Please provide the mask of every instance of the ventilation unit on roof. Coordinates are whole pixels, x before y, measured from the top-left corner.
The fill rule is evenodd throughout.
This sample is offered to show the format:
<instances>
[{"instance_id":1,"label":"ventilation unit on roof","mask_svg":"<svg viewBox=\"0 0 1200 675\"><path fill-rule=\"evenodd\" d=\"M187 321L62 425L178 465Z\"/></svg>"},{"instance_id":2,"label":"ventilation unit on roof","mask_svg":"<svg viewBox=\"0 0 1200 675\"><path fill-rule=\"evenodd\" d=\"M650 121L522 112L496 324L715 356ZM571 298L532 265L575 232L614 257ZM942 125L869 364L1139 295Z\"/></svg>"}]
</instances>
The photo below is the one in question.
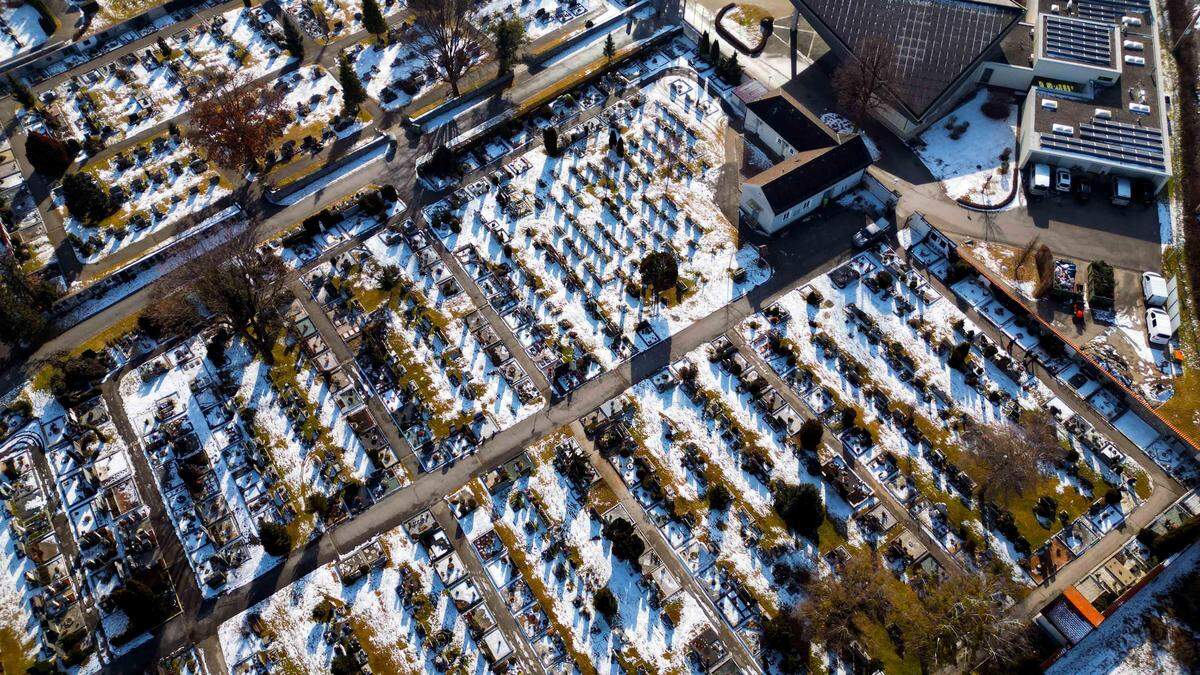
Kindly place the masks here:
<instances>
[{"instance_id":1,"label":"ventilation unit on roof","mask_svg":"<svg viewBox=\"0 0 1200 675\"><path fill-rule=\"evenodd\" d=\"M1094 117L1097 119L1102 119L1109 120L1113 118L1112 112L1110 110L1103 108L1096 108L1094 111Z\"/></svg>"},{"instance_id":2,"label":"ventilation unit on roof","mask_svg":"<svg viewBox=\"0 0 1200 675\"><path fill-rule=\"evenodd\" d=\"M1121 18L1121 23L1126 26L1142 26L1142 20L1137 17L1126 16Z\"/></svg>"},{"instance_id":3,"label":"ventilation unit on roof","mask_svg":"<svg viewBox=\"0 0 1200 675\"><path fill-rule=\"evenodd\" d=\"M1044 109L1053 111L1058 109L1058 101L1051 99L1042 99L1041 104Z\"/></svg>"},{"instance_id":4,"label":"ventilation unit on roof","mask_svg":"<svg viewBox=\"0 0 1200 675\"><path fill-rule=\"evenodd\" d=\"M1144 44L1141 42L1133 40L1126 40L1123 42L1123 46L1126 50L1137 51L1144 51Z\"/></svg>"},{"instance_id":5,"label":"ventilation unit on roof","mask_svg":"<svg viewBox=\"0 0 1200 675\"><path fill-rule=\"evenodd\" d=\"M1126 64L1138 66L1144 66L1146 62L1144 57L1132 55L1125 55L1124 60Z\"/></svg>"},{"instance_id":6,"label":"ventilation unit on roof","mask_svg":"<svg viewBox=\"0 0 1200 675\"><path fill-rule=\"evenodd\" d=\"M1059 135L1072 136L1074 131L1073 127L1068 125L1058 124L1057 123L1052 125L1052 133Z\"/></svg>"},{"instance_id":7,"label":"ventilation unit on roof","mask_svg":"<svg viewBox=\"0 0 1200 675\"><path fill-rule=\"evenodd\" d=\"M1142 103L1130 102L1128 107L1130 111L1137 114L1146 115L1150 114L1151 110L1150 106Z\"/></svg>"}]
</instances>

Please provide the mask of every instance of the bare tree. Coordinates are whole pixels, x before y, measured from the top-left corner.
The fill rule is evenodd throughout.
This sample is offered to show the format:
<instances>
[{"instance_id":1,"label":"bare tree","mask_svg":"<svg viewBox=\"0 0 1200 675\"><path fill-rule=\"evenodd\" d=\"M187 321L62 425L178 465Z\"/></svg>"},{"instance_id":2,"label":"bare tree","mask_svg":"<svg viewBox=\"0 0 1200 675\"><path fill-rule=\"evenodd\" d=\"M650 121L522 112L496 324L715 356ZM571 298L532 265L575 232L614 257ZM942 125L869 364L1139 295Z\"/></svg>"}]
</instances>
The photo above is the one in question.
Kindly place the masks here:
<instances>
[{"instance_id":1,"label":"bare tree","mask_svg":"<svg viewBox=\"0 0 1200 675\"><path fill-rule=\"evenodd\" d=\"M472 65L472 54L478 50L478 32L472 24L472 0L410 0L408 7L414 17L414 25L420 34L428 38L433 46L432 54L427 56L437 70L443 74L449 84L454 98L460 95L459 82Z\"/></svg>"},{"instance_id":2,"label":"bare tree","mask_svg":"<svg viewBox=\"0 0 1200 675\"><path fill-rule=\"evenodd\" d=\"M823 577L810 586L809 595L799 607L799 615L803 617L805 637L836 649L846 648L858 637L859 625L855 622L861 617L879 620L884 618L891 606L885 577L888 573L873 552L862 550L854 553L835 575Z\"/></svg>"},{"instance_id":3,"label":"bare tree","mask_svg":"<svg viewBox=\"0 0 1200 675\"><path fill-rule=\"evenodd\" d=\"M1010 582L990 572L955 577L951 582L925 584L921 605L906 607L895 615L902 628L906 651L915 654L925 668L955 666L963 656L973 663L987 662L993 666L1003 666L1021 655L1025 646L1024 622L1007 611L1006 600L1011 597Z\"/></svg>"},{"instance_id":4,"label":"bare tree","mask_svg":"<svg viewBox=\"0 0 1200 675\"><path fill-rule=\"evenodd\" d=\"M837 93L838 103L856 126L860 127L870 114L884 106L891 98L888 88L897 84L895 45L881 38L868 38L861 43L858 49L840 64L833 75L832 83Z\"/></svg>"},{"instance_id":5,"label":"bare tree","mask_svg":"<svg viewBox=\"0 0 1200 675\"><path fill-rule=\"evenodd\" d=\"M1049 414L1043 411L1023 413L1019 424L971 425L964 432L965 445L979 461L989 477L980 488L982 496L996 498L1005 503L1035 486L1041 475L1041 463L1061 461L1066 451L1059 442L1055 424Z\"/></svg>"},{"instance_id":6,"label":"bare tree","mask_svg":"<svg viewBox=\"0 0 1200 675\"><path fill-rule=\"evenodd\" d=\"M258 170L275 141L282 136L292 114L284 106L284 93L265 83L257 85L227 71L209 72L205 79L194 84L200 93L192 109L189 127L189 140L206 151L215 162L228 168L240 170Z\"/></svg>"},{"instance_id":7,"label":"bare tree","mask_svg":"<svg viewBox=\"0 0 1200 675\"><path fill-rule=\"evenodd\" d=\"M272 364L275 341L283 326L283 312L287 299L287 266L275 252L259 249L254 235L255 228L253 223L227 243L191 261L177 272L179 280L194 293L197 300L221 323L241 334L266 363Z\"/></svg>"}]
</instances>

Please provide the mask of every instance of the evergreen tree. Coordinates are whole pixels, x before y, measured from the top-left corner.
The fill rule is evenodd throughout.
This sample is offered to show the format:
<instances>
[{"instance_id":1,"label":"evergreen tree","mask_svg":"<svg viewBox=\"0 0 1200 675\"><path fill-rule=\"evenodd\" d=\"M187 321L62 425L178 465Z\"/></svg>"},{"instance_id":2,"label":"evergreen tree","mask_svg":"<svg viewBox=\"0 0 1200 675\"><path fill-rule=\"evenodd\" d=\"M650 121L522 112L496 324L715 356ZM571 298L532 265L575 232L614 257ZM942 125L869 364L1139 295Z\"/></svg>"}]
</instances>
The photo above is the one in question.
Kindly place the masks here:
<instances>
[{"instance_id":1,"label":"evergreen tree","mask_svg":"<svg viewBox=\"0 0 1200 675\"><path fill-rule=\"evenodd\" d=\"M710 46L710 37L708 31L704 31L701 36L698 46L698 51L702 59L703 58L707 58L708 51Z\"/></svg>"},{"instance_id":2,"label":"evergreen tree","mask_svg":"<svg viewBox=\"0 0 1200 675\"><path fill-rule=\"evenodd\" d=\"M343 111L352 114L357 114L360 106L366 98L366 92L357 74L344 54L339 59L339 79L342 87L343 103Z\"/></svg>"},{"instance_id":3,"label":"evergreen tree","mask_svg":"<svg viewBox=\"0 0 1200 675\"><path fill-rule=\"evenodd\" d=\"M510 72L519 50L526 41L526 31L524 22L520 19L515 17L495 22L491 28L492 37L496 48L496 56L501 74Z\"/></svg>"},{"instance_id":4,"label":"evergreen tree","mask_svg":"<svg viewBox=\"0 0 1200 675\"><path fill-rule=\"evenodd\" d=\"M736 51L721 63L719 75L723 79L732 84L736 85L740 83L742 69L738 61Z\"/></svg>"},{"instance_id":5,"label":"evergreen tree","mask_svg":"<svg viewBox=\"0 0 1200 675\"><path fill-rule=\"evenodd\" d=\"M299 59L303 59L304 49L302 38L298 30L289 16L284 12L281 17L281 21L285 40L285 46L291 55Z\"/></svg>"},{"instance_id":6,"label":"evergreen tree","mask_svg":"<svg viewBox=\"0 0 1200 675\"><path fill-rule=\"evenodd\" d=\"M0 258L0 341L15 345L24 340L33 340L42 336L49 325L44 313L58 296L57 290L50 284L27 274L22 270L16 257L9 255Z\"/></svg>"},{"instance_id":7,"label":"evergreen tree","mask_svg":"<svg viewBox=\"0 0 1200 675\"><path fill-rule=\"evenodd\" d=\"M27 158L37 172L52 178L57 178L63 174L72 162L72 156L64 143L55 137L35 131L30 133L26 141L26 154Z\"/></svg>"},{"instance_id":8,"label":"evergreen tree","mask_svg":"<svg viewBox=\"0 0 1200 675\"><path fill-rule=\"evenodd\" d=\"M615 45L611 33L609 33L606 37L603 50L604 55L608 61L611 61L614 57L616 53Z\"/></svg>"},{"instance_id":9,"label":"evergreen tree","mask_svg":"<svg viewBox=\"0 0 1200 675\"><path fill-rule=\"evenodd\" d=\"M20 103L27 108L36 108L37 101L28 86L10 74L8 78L14 98Z\"/></svg>"},{"instance_id":10,"label":"evergreen tree","mask_svg":"<svg viewBox=\"0 0 1200 675\"><path fill-rule=\"evenodd\" d=\"M716 68L720 67L721 61L721 55L719 41L714 40L710 43L710 47L708 57L708 62Z\"/></svg>"},{"instance_id":11,"label":"evergreen tree","mask_svg":"<svg viewBox=\"0 0 1200 675\"><path fill-rule=\"evenodd\" d=\"M382 36L388 31L387 24L376 0L363 0L362 11L364 27L371 33L382 39Z\"/></svg>"},{"instance_id":12,"label":"evergreen tree","mask_svg":"<svg viewBox=\"0 0 1200 675\"><path fill-rule=\"evenodd\" d=\"M558 134L557 129L553 126L548 126L543 131L543 141L545 149L547 155L552 156L557 156L560 151L558 144Z\"/></svg>"},{"instance_id":13,"label":"evergreen tree","mask_svg":"<svg viewBox=\"0 0 1200 675\"><path fill-rule=\"evenodd\" d=\"M102 220L112 213L112 203L108 195L99 185L90 173L74 173L66 176L63 180L63 194L66 206L71 215L87 224L93 224Z\"/></svg>"},{"instance_id":14,"label":"evergreen tree","mask_svg":"<svg viewBox=\"0 0 1200 675\"><path fill-rule=\"evenodd\" d=\"M171 56L172 52L171 48L162 35L159 35L157 39L157 43L159 50L161 54L164 58L168 58Z\"/></svg>"}]
</instances>

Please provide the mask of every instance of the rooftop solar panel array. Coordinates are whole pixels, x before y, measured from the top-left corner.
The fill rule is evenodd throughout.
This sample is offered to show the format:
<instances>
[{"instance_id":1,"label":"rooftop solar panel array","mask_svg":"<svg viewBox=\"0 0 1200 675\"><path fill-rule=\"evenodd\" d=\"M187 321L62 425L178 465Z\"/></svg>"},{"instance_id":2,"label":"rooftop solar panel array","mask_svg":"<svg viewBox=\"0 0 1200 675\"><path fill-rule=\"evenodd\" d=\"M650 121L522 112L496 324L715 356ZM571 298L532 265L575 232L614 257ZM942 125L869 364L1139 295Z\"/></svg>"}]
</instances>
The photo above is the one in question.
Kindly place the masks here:
<instances>
[{"instance_id":1,"label":"rooftop solar panel array","mask_svg":"<svg viewBox=\"0 0 1200 675\"><path fill-rule=\"evenodd\" d=\"M1112 26L1051 15L1043 15L1044 52L1047 57L1088 65L1111 67L1113 63Z\"/></svg>"},{"instance_id":2,"label":"rooftop solar panel array","mask_svg":"<svg viewBox=\"0 0 1200 675\"><path fill-rule=\"evenodd\" d=\"M1050 134L1041 134L1039 145L1043 148L1076 153L1161 171L1166 171L1163 139L1160 130L1111 121L1095 120L1089 123L1079 124L1079 137Z\"/></svg>"},{"instance_id":3,"label":"rooftop solar panel array","mask_svg":"<svg viewBox=\"0 0 1200 675\"><path fill-rule=\"evenodd\" d=\"M1150 0L1078 0L1078 13L1079 17L1110 23L1119 22L1120 18L1128 14L1146 13L1150 11Z\"/></svg>"},{"instance_id":4,"label":"rooftop solar panel array","mask_svg":"<svg viewBox=\"0 0 1200 675\"><path fill-rule=\"evenodd\" d=\"M895 45L898 84L892 88L904 104L918 115L922 114L970 64L1020 18L1022 11L1014 5L992 4L967 0L798 0L801 4L853 51L861 51L870 40L882 40L886 45Z\"/></svg>"}]
</instances>

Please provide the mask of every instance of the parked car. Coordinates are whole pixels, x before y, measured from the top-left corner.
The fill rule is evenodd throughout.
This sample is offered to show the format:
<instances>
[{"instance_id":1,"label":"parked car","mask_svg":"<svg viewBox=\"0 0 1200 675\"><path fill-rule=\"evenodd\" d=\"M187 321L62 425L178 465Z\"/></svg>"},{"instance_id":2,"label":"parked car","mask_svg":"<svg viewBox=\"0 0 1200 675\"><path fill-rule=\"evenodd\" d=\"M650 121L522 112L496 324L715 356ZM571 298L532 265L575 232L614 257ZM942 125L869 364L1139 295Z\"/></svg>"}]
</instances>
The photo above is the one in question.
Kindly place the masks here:
<instances>
[{"instance_id":1,"label":"parked car","mask_svg":"<svg viewBox=\"0 0 1200 675\"><path fill-rule=\"evenodd\" d=\"M1132 198L1132 186L1130 180L1126 178L1118 176L1112 176L1111 181L1111 195L1110 197L1112 204L1121 207L1127 206L1130 202Z\"/></svg>"},{"instance_id":2,"label":"parked car","mask_svg":"<svg viewBox=\"0 0 1200 675\"><path fill-rule=\"evenodd\" d=\"M1144 272L1142 275L1142 287L1144 300L1147 306L1153 308L1161 308L1166 304L1167 298L1167 286L1164 278L1159 274L1152 272Z\"/></svg>"},{"instance_id":3,"label":"parked car","mask_svg":"<svg viewBox=\"0 0 1200 675\"><path fill-rule=\"evenodd\" d=\"M1150 343L1156 345L1165 345L1169 343L1172 333L1170 318L1163 310L1155 308L1151 308L1146 311L1146 327L1148 338Z\"/></svg>"},{"instance_id":4,"label":"parked car","mask_svg":"<svg viewBox=\"0 0 1200 675\"><path fill-rule=\"evenodd\" d=\"M1144 206L1149 206L1154 203L1156 196L1156 191L1153 182L1146 179L1137 179L1134 183L1134 197L1137 202Z\"/></svg>"},{"instance_id":5,"label":"parked car","mask_svg":"<svg viewBox=\"0 0 1200 675\"><path fill-rule=\"evenodd\" d=\"M1073 183L1071 173L1069 169L1059 167L1055 173L1055 189L1060 192L1067 193L1071 192Z\"/></svg>"},{"instance_id":6,"label":"parked car","mask_svg":"<svg viewBox=\"0 0 1200 675\"><path fill-rule=\"evenodd\" d=\"M881 218L869 224L865 227L861 229L853 235L853 242L856 247L860 248L864 248L882 238L891 227L890 222Z\"/></svg>"},{"instance_id":7,"label":"parked car","mask_svg":"<svg viewBox=\"0 0 1200 675\"><path fill-rule=\"evenodd\" d=\"M1050 167L1045 164L1035 164L1031 170L1029 184L1029 192L1035 196L1044 196L1050 190Z\"/></svg>"}]
</instances>

